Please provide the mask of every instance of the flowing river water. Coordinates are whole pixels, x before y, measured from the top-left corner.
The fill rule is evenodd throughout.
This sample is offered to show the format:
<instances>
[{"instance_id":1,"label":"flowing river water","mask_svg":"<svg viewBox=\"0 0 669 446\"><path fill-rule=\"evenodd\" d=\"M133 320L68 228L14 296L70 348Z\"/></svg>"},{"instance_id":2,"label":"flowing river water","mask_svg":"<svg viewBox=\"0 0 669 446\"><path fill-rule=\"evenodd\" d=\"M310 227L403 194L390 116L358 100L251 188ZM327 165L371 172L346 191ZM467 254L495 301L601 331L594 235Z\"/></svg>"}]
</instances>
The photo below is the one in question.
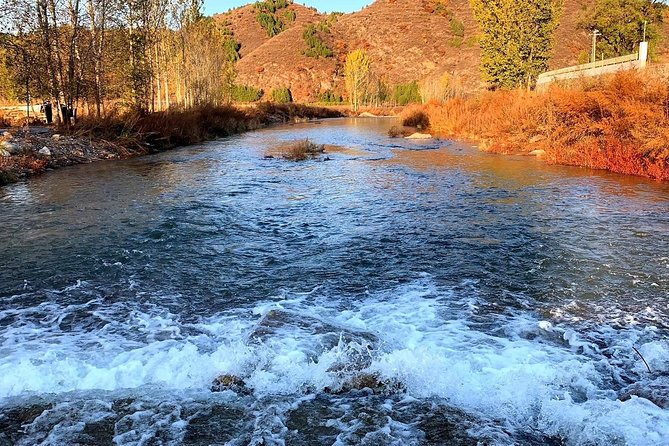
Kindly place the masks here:
<instances>
[{"instance_id":1,"label":"flowing river water","mask_svg":"<svg viewBox=\"0 0 669 446\"><path fill-rule=\"evenodd\" d=\"M449 141L412 142L387 138L392 119L349 119L274 128L144 158L68 168L0 190L0 445L49 445L669 445L669 185L605 173L545 165L532 158L495 156ZM309 137L314 142L342 146L325 160L295 163L263 156L282 142ZM224 374L221 385L212 391L212 381Z\"/></svg>"}]
</instances>

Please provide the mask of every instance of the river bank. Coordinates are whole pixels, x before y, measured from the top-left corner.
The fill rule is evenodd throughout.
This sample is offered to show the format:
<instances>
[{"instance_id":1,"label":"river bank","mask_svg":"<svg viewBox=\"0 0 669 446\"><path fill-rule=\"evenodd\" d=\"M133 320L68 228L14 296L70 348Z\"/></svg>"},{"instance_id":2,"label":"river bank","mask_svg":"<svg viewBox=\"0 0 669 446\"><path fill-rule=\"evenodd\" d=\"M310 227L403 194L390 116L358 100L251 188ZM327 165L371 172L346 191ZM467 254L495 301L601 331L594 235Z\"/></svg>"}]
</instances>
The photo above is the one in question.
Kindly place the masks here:
<instances>
[{"instance_id":1,"label":"river bank","mask_svg":"<svg viewBox=\"0 0 669 446\"><path fill-rule=\"evenodd\" d=\"M476 142L483 151L506 154L531 154L541 156L547 163L597 169L667 181L669 177L669 83L666 76L658 73L629 71L597 79L584 79L575 83L554 85L546 92L535 92L523 90L487 92L472 98L457 98L443 104L432 103L406 111L404 117L411 117L417 113L425 113L429 118L432 131L437 135Z\"/></svg>"},{"instance_id":2,"label":"river bank","mask_svg":"<svg viewBox=\"0 0 669 446\"><path fill-rule=\"evenodd\" d=\"M0 187L52 169L102 160L122 159L149 154L254 130L276 124L326 118L342 117L342 113L333 109L292 104L274 104L264 103L252 108L241 109L230 106L216 107L201 107L185 111L173 111L139 115L110 116L102 119L84 119L73 129L38 127L29 130L19 129L9 130L0 136Z\"/></svg>"}]
</instances>

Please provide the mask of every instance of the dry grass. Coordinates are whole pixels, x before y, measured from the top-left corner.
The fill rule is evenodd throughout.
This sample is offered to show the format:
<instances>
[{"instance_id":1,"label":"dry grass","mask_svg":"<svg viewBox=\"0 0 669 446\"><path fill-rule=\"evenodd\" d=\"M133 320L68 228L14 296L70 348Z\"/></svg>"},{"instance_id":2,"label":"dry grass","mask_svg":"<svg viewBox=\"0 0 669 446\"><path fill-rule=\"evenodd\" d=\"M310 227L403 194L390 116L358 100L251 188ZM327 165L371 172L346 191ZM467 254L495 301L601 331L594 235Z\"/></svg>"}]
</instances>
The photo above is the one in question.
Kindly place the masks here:
<instances>
[{"instance_id":1,"label":"dry grass","mask_svg":"<svg viewBox=\"0 0 669 446\"><path fill-rule=\"evenodd\" d=\"M501 153L525 153L535 150L545 150L547 162L608 170L619 173L644 176L661 180L669 180L669 83L666 78L628 71L604 78L585 81L578 85L554 85L545 93L522 91L488 92L474 98L453 100L443 104L429 104L424 108L430 118L432 130L441 134L479 141L485 150Z\"/></svg>"},{"instance_id":2,"label":"dry grass","mask_svg":"<svg viewBox=\"0 0 669 446\"><path fill-rule=\"evenodd\" d=\"M430 126L430 119L428 115L425 111L422 106L413 106L406 109L401 115L402 125L406 127L412 127L421 130L428 129Z\"/></svg>"},{"instance_id":3,"label":"dry grass","mask_svg":"<svg viewBox=\"0 0 669 446\"><path fill-rule=\"evenodd\" d=\"M130 114L119 116L112 116L101 119L89 118L82 120L72 131L77 136L94 138L112 142L126 148L132 153L136 152L143 153L198 143L212 138L228 136L259 128L276 123L283 123L298 120L328 118L342 116L338 112L324 108L309 107L297 104L278 104L262 103L252 108L241 109L230 106L207 106L186 110L172 110L144 115Z\"/></svg>"},{"instance_id":4,"label":"dry grass","mask_svg":"<svg viewBox=\"0 0 669 446\"><path fill-rule=\"evenodd\" d=\"M7 128L11 127L11 123L6 117L1 114L0 115L0 128Z\"/></svg>"},{"instance_id":5,"label":"dry grass","mask_svg":"<svg viewBox=\"0 0 669 446\"><path fill-rule=\"evenodd\" d=\"M291 161L303 161L315 158L319 156L325 152L325 146L316 144L307 139L305 140L297 141L289 144L283 148L281 156L285 159Z\"/></svg>"},{"instance_id":6,"label":"dry grass","mask_svg":"<svg viewBox=\"0 0 669 446\"><path fill-rule=\"evenodd\" d=\"M327 118L343 116L339 112L324 108L315 108L294 104L279 105L275 104L260 104L256 107L241 109L227 106L219 107L203 107L183 111L175 110L144 115L134 114L113 115L100 119L89 117L81 119L75 128L59 128L58 132L68 137L71 143L61 145L58 156L45 157L37 153L37 147L43 147L30 139L16 143L25 147L22 154L9 157L0 157L0 186L43 172L48 168L56 168L74 164L89 162L96 159L126 158L196 143L209 139L231 135L277 123L319 118ZM79 150L81 146L92 150ZM308 147L305 153L314 150Z\"/></svg>"},{"instance_id":7,"label":"dry grass","mask_svg":"<svg viewBox=\"0 0 669 446\"><path fill-rule=\"evenodd\" d=\"M407 137L417 132L415 128L413 128L402 126L394 126L389 130L388 135L392 138L398 138L403 137L401 138Z\"/></svg>"}]
</instances>

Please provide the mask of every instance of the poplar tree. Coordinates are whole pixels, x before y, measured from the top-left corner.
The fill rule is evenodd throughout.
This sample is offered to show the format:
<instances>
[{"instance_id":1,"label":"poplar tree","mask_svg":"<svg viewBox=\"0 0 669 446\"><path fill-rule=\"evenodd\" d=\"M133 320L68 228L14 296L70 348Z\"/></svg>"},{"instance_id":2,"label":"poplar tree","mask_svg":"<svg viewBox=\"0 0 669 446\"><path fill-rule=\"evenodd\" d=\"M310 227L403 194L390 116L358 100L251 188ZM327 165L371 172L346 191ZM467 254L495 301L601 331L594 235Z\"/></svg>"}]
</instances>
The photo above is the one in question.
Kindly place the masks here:
<instances>
[{"instance_id":1,"label":"poplar tree","mask_svg":"<svg viewBox=\"0 0 669 446\"><path fill-rule=\"evenodd\" d=\"M348 54L345 64L345 78L347 91L349 95L350 101L354 111L358 111L361 102L367 92L371 71L371 61L365 50L359 49Z\"/></svg>"},{"instance_id":2,"label":"poplar tree","mask_svg":"<svg viewBox=\"0 0 669 446\"><path fill-rule=\"evenodd\" d=\"M510 89L520 87L532 88L538 75L547 70L553 47L554 33L558 26L563 4L563 0L470 0L475 17L483 31L480 42L482 52L481 61L484 80L488 82L492 88Z\"/></svg>"}]
</instances>

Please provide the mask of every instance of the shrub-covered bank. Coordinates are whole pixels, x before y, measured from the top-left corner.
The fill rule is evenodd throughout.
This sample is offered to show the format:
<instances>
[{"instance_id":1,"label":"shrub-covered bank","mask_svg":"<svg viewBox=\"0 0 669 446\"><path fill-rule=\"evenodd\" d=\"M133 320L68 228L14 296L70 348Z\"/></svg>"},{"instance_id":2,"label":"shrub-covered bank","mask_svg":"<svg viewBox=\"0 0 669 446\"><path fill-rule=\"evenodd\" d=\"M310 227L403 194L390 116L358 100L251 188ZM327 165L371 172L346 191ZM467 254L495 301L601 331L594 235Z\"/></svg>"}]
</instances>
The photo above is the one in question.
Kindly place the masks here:
<instances>
[{"instance_id":1,"label":"shrub-covered bank","mask_svg":"<svg viewBox=\"0 0 669 446\"><path fill-rule=\"evenodd\" d=\"M0 186L55 168L105 159L121 159L153 153L261 128L270 125L302 120L341 117L341 113L333 109L303 106L298 104L276 104L262 103L253 108L241 109L230 106L222 107L203 107L182 111L169 111L143 115L129 114L98 119L88 118L81 120L73 129L56 129L54 136L51 132L23 135L23 130L11 131L0 139Z\"/></svg>"},{"instance_id":2,"label":"shrub-covered bank","mask_svg":"<svg viewBox=\"0 0 669 446\"><path fill-rule=\"evenodd\" d=\"M428 114L433 132L443 135L478 141L484 150L499 153L533 153L542 155L551 163L609 170L618 173L644 176L660 180L669 180L669 81L661 76L630 71L594 80L583 80L578 84L554 85L546 92L529 92L525 90L487 92L473 98L454 99L443 104L431 103L421 109ZM411 115L416 109L405 112Z\"/></svg>"}]
</instances>

